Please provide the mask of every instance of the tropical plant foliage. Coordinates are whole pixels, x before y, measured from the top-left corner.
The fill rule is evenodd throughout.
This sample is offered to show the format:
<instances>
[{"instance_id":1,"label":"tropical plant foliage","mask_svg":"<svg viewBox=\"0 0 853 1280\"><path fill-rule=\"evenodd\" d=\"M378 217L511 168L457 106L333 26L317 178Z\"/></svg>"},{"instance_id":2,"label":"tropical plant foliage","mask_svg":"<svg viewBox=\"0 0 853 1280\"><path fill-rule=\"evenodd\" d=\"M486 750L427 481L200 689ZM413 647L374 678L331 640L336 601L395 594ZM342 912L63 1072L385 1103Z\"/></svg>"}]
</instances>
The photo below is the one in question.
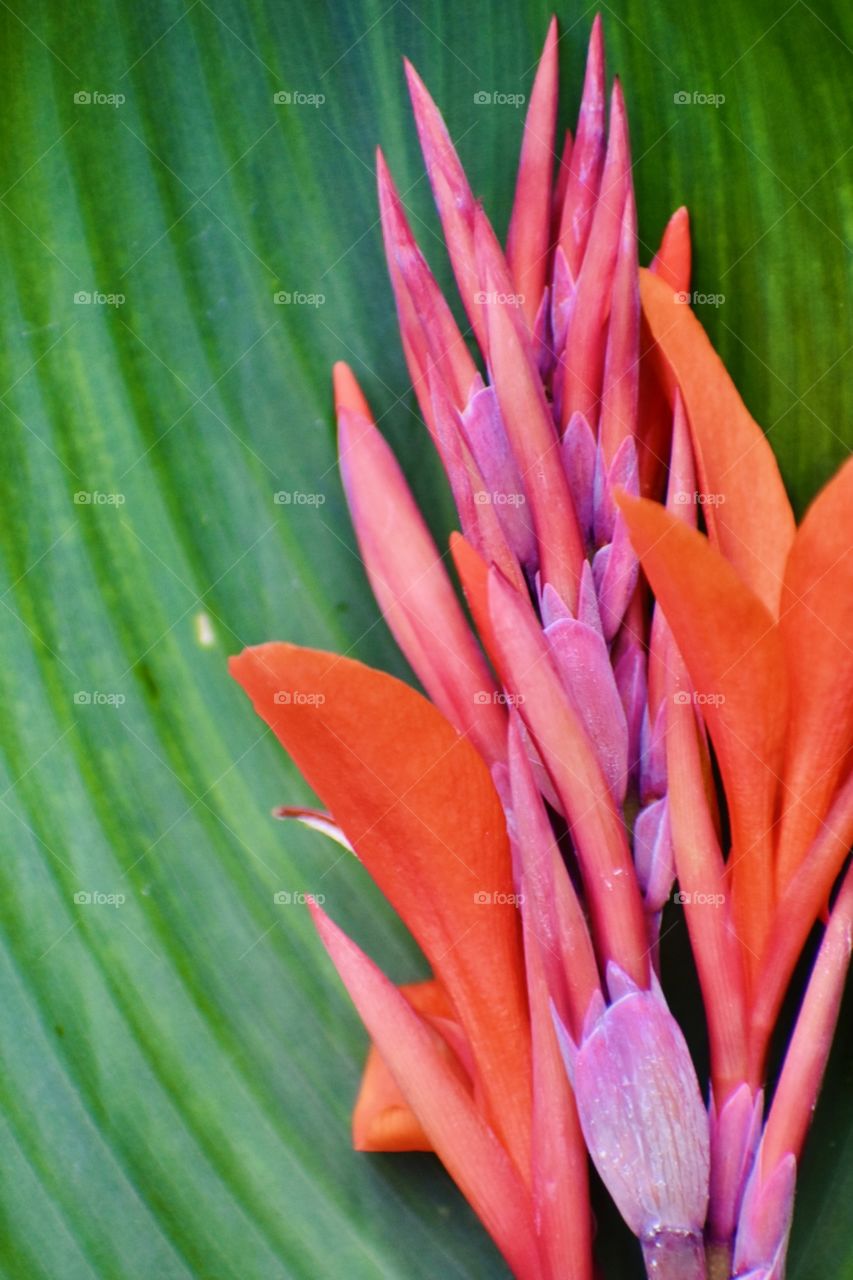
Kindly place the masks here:
<instances>
[{"instance_id":1,"label":"tropical plant foliage","mask_svg":"<svg viewBox=\"0 0 853 1280\"><path fill-rule=\"evenodd\" d=\"M410 55L441 104L475 187L500 228L505 227L523 113L494 96L527 93L550 11L544 3L252 3L159 0L114 8L12 0L0 8L5 143L0 161L3 298L0 571L3 880L0 969L5 1137L0 1165L1 1269L10 1280L161 1277L500 1277L503 1264L448 1181L429 1157L361 1157L348 1150L349 1112L365 1037L299 905L274 896L323 893L337 918L400 982L420 975L421 962L357 866L309 833L281 829L268 816L275 803L308 795L224 672L227 654L270 636L341 650L404 674L363 578L336 475L328 370L337 357L353 362L437 532L447 532L450 506L408 389L380 247L372 147L381 140L438 275L446 271L404 95L400 54ZM844 111L853 39L849 13L837 0L723 1L712 12L697 0L602 3L611 69L623 77L632 126L641 237L649 257L670 211L687 202L693 219L696 291L717 300L696 306L752 412L766 427L800 510L849 449L848 255L853 203ZM853 1116L844 1044L839 1042L802 1173L791 1272L799 1280L852 1268ZM560 11L567 121L574 114L592 8ZM688 1027L702 1024L689 972L670 997ZM632 1240L603 1215L601 1236L613 1264Z\"/></svg>"}]
</instances>

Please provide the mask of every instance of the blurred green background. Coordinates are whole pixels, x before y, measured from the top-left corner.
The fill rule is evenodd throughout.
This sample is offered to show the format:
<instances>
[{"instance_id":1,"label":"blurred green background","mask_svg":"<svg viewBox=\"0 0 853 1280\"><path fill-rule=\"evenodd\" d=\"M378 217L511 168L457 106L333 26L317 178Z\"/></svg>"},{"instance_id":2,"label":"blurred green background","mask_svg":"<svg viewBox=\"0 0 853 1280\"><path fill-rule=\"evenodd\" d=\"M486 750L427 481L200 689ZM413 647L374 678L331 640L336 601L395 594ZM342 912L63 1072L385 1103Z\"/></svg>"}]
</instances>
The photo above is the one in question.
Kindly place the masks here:
<instances>
[{"instance_id":1,"label":"blurred green background","mask_svg":"<svg viewBox=\"0 0 853 1280\"><path fill-rule=\"evenodd\" d=\"M475 92L528 93L550 11L548 4L387 0L329 3L146 0L145 5L0 1L4 134L0 163L3 340L0 344L2 823L0 1269L9 1280L371 1278L502 1278L506 1269L443 1174L428 1157L357 1157L348 1148L348 1119L366 1039L300 908L275 904L275 892L323 892L328 910L400 981L420 974L422 962L356 866L320 838L274 824L270 807L308 793L225 672L228 653L276 637L333 648L405 675L371 598L354 547L336 472L328 372L335 358L353 362L439 536L451 526L450 504L414 409L398 344L375 209L372 148L381 141L436 273L450 282L406 103L400 56L408 52L442 106L476 191L504 232L523 112L474 103ZM849 242L853 208L848 107L853 21L842 1L617 1L602 5L610 68L622 76L630 109L643 255L650 258L669 212L687 202L694 222L696 290L726 299L698 310L756 418L767 428L800 511L850 448ZM849 1053L836 1052L803 1172L790 1273L798 1280L853 1275L853 1133ZM593 7L561 7L564 124L573 124ZM638 1275L637 1247L602 1208L602 1247L609 1274ZM698 1034L701 1018L689 975L670 994ZM725 95L721 106L676 103L676 93Z\"/></svg>"}]
</instances>

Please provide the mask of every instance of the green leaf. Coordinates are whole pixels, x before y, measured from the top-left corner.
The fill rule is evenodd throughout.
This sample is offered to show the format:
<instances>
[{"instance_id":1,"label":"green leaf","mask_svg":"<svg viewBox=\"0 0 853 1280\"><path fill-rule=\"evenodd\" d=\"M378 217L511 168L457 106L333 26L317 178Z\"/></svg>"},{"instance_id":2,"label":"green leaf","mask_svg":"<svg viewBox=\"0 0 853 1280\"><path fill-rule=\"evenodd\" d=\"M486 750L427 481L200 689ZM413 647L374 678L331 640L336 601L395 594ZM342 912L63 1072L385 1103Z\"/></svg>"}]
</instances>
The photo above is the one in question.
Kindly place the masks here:
<instances>
[{"instance_id":1,"label":"green leaf","mask_svg":"<svg viewBox=\"0 0 853 1280\"><path fill-rule=\"evenodd\" d=\"M334 358L351 359L439 534L451 527L450 503L408 393L376 220L371 153L381 140L436 271L449 280L406 103L399 55L409 53L444 108L477 192L505 228L522 120L513 107L475 105L476 91L527 92L549 13L544 4L349 2L325 5L226 0L77 6L13 0L0 8L6 138L1 157L3 300L0 562L2 899L0 969L5 1137L0 1183L2 1273L11 1280L107 1278L500 1277L506 1270L452 1186L429 1157L358 1157L348 1149L348 1117L366 1041L301 908L274 902L277 891L324 893L328 909L398 981L418 976L424 965L355 864L319 838L275 825L270 807L308 793L225 674L225 657L245 644L281 637L340 650L405 673L363 580L337 478L327 373ZM843 457L849 410L845 272L852 194L843 125L852 31L841 2L770 4L632 1L603 7L611 68L622 75L631 114L642 239L650 256L669 211L685 201L693 212L697 290L727 298L700 311L755 416L767 427L800 508ZM805 1166L792 1274L801 1280L853 1268L849 1215L851 1098L836 1062ZM563 13L564 122L573 120L591 11ZM635 1245L603 1218L613 1275L637 1266ZM675 104L675 92L725 94L724 105Z\"/></svg>"}]
</instances>

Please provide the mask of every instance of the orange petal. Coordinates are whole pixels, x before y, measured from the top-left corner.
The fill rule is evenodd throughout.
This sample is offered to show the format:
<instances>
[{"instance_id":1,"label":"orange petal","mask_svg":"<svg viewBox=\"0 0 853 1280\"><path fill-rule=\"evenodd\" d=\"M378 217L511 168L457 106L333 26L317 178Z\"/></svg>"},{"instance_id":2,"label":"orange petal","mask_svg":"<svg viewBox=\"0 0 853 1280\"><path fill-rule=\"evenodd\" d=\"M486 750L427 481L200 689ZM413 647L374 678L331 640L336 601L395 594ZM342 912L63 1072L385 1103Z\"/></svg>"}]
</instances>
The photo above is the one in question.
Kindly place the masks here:
<instances>
[{"instance_id":1,"label":"orange petal","mask_svg":"<svg viewBox=\"0 0 853 1280\"><path fill-rule=\"evenodd\" d=\"M791 684L791 711L785 772L785 809L779 838L778 881L781 890L804 856L830 803L853 742L853 574L853 459L849 461L812 503L796 536L786 569L780 624Z\"/></svg>"},{"instance_id":2,"label":"orange petal","mask_svg":"<svg viewBox=\"0 0 853 1280\"><path fill-rule=\"evenodd\" d=\"M529 1172L530 1081L529 1028L519 927L503 811L486 766L476 751L425 698L400 681L348 658L275 642L247 650L230 662L230 669L341 828L374 880L410 929L450 997L471 1048L489 1111L522 1172Z\"/></svg>"},{"instance_id":3,"label":"orange petal","mask_svg":"<svg viewBox=\"0 0 853 1280\"><path fill-rule=\"evenodd\" d=\"M635 549L676 640L696 691L695 697L709 728L720 766L731 820L735 926L757 962L766 935L773 904L772 830L782 761L787 705L787 680L779 631L765 607L705 537L655 503L622 495L619 500Z\"/></svg>"},{"instance_id":4,"label":"orange petal","mask_svg":"<svg viewBox=\"0 0 853 1280\"><path fill-rule=\"evenodd\" d=\"M641 269L641 299L645 318L667 366L670 383L670 401L674 384L680 387L692 434L700 485L705 499L704 511L711 540L773 615L778 615L785 564L795 531L794 519L773 452L760 428L751 417L691 307L678 300L678 294L666 280Z\"/></svg>"},{"instance_id":5,"label":"orange petal","mask_svg":"<svg viewBox=\"0 0 853 1280\"><path fill-rule=\"evenodd\" d=\"M404 997L346 935L315 905L310 908L318 931L358 1011L389 1067L403 1096L422 1125L434 1150L474 1209L504 1255L512 1271L521 1280L542 1280L530 1196L508 1154L475 1108L471 1098L434 1046L429 1029Z\"/></svg>"},{"instance_id":6,"label":"orange petal","mask_svg":"<svg viewBox=\"0 0 853 1280\"><path fill-rule=\"evenodd\" d=\"M689 290L691 275L691 262L692 258L689 216L687 208L683 206L673 213L664 231L660 246L649 269L654 274L658 276L675 292L685 292Z\"/></svg>"},{"instance_id":7,"label":"orange petal","mask_svg":"<svg viewBox=\"0 0 853 1280\"><path fill-rule=\"evenodd\" d=\"M493 658L496 652L496 645L492 632L488 601L488 575L489 567L479 554L463 536L456 531L450 534L450 549L477 632L484 644L489 657Z\"/></svg>"}]
</instances>

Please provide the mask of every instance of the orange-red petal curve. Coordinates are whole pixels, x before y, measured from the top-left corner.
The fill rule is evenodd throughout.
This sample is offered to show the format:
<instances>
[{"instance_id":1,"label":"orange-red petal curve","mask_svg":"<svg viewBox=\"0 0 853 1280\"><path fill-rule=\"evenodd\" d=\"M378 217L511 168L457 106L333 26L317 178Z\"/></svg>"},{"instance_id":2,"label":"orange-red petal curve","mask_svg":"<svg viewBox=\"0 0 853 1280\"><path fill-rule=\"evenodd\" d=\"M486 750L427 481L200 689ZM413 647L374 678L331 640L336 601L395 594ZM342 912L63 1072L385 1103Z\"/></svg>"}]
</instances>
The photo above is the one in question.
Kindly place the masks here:
<instances>
[{"instance_id":1,"label":"orange-red petal curve","mask_svg":"<svg viewBox=\"0 0 853 1280\"><path fill-rule=\"evenodd\" d=\"M247 650L230 660L231 671L343 831L379 888L412 932L451 999L471 1049L489 1113L524 1177L529 1177L530 1129L529 1025L518 915L514 902L508 839L501 804L483 759L430 702L401 681L346 657L272 642Z\"/></svg>"},{"instance_id":2,"label":"orange-red petal curve","mask_svg":"<svg viewBox=\"0 0 853 1280\"><path fill-rule=\"evenodd\" d=\"M417 1116L432 1146L502 1252L515 1276L522 1280L543 1280L530 1196L510 1157L475 1107L470 1096L434 1046L428 1028L403 995L317 905L311 905L311 913L322 940L357 1009L413 1113Z\"/></svg>"},{"instance_id":3,"label":"orange-red petal curve","mask_svg":"<svg viewBox=\"0 0 853 1280\"><path fill-rule=\"evenodd\" d=\"M779 835L777 875L780 890L786 884L814 838L853 748L853 514L853 462L851 458L810 506L798 531L786 567L780 624L791 688L791 709L785 770L784 811Z\"/></svg>"},{"instance_id":4,"label":"orange-red petal curve","mask_svg":"<svg viewBox=\"0 0 853 1280\"><path fill-rule=\"evenodd\" d=\"M708 531L713 542L774 617L778 615L785 564L795 531L794 518L773 452L764 434L746 408L729 375L692 310L665 279L641 269L641 299L645 320L671 374L670 402L675 383L680 387L691 430Z\"/></svg>"},{"instance_id":5,"label":"orange-red petal curve","mask_svg":"<svg viewBox=\"0 0 853 1280\"><path fill-rule=\"evenodd\" d=\"M410 1108L376 1045L371 1043L352 1117L353 1146L357 1150L371 1152L412 1151L431 1151L432 1146L420 1122ZM444 990L434 979L405 985L398 988L415 1011L424 1017L453 1018L455 1014ZM435 1029L431 1028L435 1050L444 1056L448 1064L463 1084L470 1083L451 1048Z\"/></svg>"},{"instance_id":6,"label":"orange-red petal curve","mask_svg":"<svg viewBox=\"0 0 853 1280\"><path fill-rule=\"evenodd\" d=\"M773 907L773 829L783 756L787 708L787 679L779 631L764 605L706 538L658 504L622 495L618 498L636 551L681 652L695 690L694 695L709 729L720 767L729 808L732 836L731 873L733 877L735 925L757 963L766 938Z\"/></svg>"}]
</instances>

